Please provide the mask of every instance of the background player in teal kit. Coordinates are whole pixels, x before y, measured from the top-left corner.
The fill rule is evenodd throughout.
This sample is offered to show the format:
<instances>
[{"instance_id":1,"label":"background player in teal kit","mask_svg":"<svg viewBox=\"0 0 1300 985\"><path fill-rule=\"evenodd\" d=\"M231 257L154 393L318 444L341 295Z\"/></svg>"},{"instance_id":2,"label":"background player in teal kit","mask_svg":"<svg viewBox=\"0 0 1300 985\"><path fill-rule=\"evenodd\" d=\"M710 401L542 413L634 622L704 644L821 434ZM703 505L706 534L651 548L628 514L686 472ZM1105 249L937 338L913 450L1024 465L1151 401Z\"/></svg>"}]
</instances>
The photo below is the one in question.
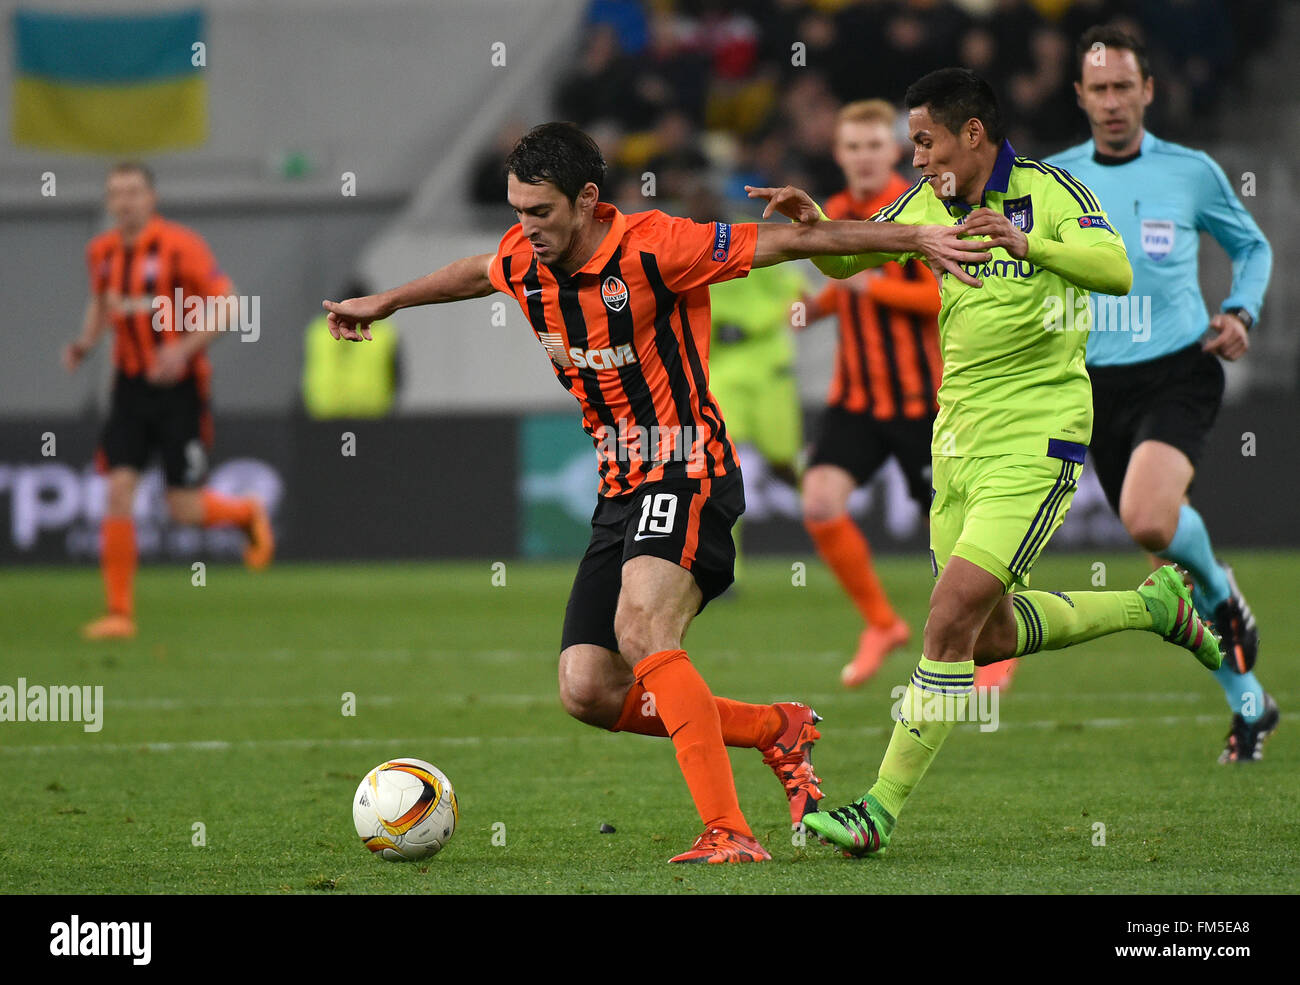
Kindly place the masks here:
<instances>
[{"instance_id":1,"label":"background player in teal kit","mask_svg":"<svg viewBox=\"0 0 1300 985\"><path fill-rule=\"evenodd\" d=\"M1220 167L1204 153L1161 140L1144 130L1143 114L1153 97L1153 82L1141 42L1116 27L1093 27L1078 44L1078 99L1089 120L1093 139L1051 158L1093 189L1126 244L1133 269L1133 289L1102 325L1100 305L1086 351L1096 413L1090 453L1105 493L1133 539L1149 551L1186 567L1196 579L1195 604L1222 637L1225 660L1216 673L1235 715L1220 762L1242 762L1260 758L1262 740L1276 727L1279 710L1252 673L1259 645L1255 620L1228 568L1216 559L1203 519L1187 500L1188 489L1223 393L1224 375L1218 359L1235 360L1247 353L1249 329L1259 315L1273 260L1270 246L1237 197ZM1230 294L1211 318L1199 290L1197 272L1199 232L1210 233L1232 259L1233 276Z\"/></svg>"}]
</instances>

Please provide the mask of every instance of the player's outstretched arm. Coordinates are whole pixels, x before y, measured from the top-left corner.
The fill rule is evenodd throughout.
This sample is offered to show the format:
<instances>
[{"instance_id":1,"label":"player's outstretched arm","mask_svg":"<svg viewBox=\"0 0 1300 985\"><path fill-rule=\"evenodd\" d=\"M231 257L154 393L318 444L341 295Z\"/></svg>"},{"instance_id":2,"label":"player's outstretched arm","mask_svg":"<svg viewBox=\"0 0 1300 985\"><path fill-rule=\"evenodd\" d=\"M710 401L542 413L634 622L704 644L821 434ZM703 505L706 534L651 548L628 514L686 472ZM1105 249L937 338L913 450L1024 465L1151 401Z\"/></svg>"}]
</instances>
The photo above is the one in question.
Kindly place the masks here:
<instances>
[{"instance_id":1,"label":"player's outstretched arm","mask_svg":"<svg viewBox=\"0 0 1300 985\"><path fill-rule=\"evenodd\" d=\"M812 253L800 252L796 258L808 257L823 274L838 279L845 279L863 270L911 256L921 256L938 273L951 273L964 283L978 287L982 283L963 269L962 264L987 262L991 258L986 245L963 239L964 233L956 228L936 225L915 225L886 222L838 222L829 220L807 192L792 186L769 188L746 186L749 197L766 200L763 219L777 212L796 222L795 238L809 236L809 230L834 231L840 236L832 242L860 244L847 249L820 249L827 241L816 239L818 246ZM777 256L766 263L774 263L791 257ZM764 266L757 253L754 266ZM760 227L760 237L763 230L776 227Z\"/></svg>"},{"instance_id":2,"label":"player's outstretched arm","mask_svg":"<svg viewBox=\"0 0 1300 985\"><path fill-rule=\"evenodd\" d=\"M489 278L489 268L495 254L483 254L457 260L431 273L393 289L379 294L336 302L327 300L321 302L328 314L328 326L333 338L352 341L371 340L370 323L389 317L397 310L429 304L444 303L486 296L495 290Z\"/></svg>"},{"instance_id":3,"label":"player's outstretched arm","mask_svg":"<svg viewBox=\"0 0 1300 985\"><path fill-rule=\"evenodd\" d=\"M826 215L808 193L794 186L775 187L758 187L745 185L745 189L750 199L760 199L767 202L761 217L766 220L775 212L800 223L813 224L827 219ZM880 266L898 257L885 254L872 254L855 256L819 256L810 258L820 272L833 279L846 279L868 268Z\"/></svg>"},{"instance_id":4,"label":"player's outstretched arm","mask_svg":"<svg viewBox=\"0 0 1300 985\"><path fill-rule=\"evenodd\" d=\"M905 225L888 222L875 222L822 220L815 222L798 222L790 224L759 224L754 263L755 268L795 259L862 254L869 256L883 255L881 262L904 255L918 255L971 286L980 286L980 281L965 272L961 264L986 262L991 258L986 244L962 238L962 228L933 225ZM867 261L863 266L878 265Z\"/></svg>"},{"instance_id":5,"label":"player's outstretched arm","mask_svg":"<svg viewBox=\"0 0 1300 985\"><path fill-rule=\"evenodd\" d=\"M1016 259L1025 259L1060 276L1070 283L1087 291L1119 296L1128 294L1132 285L1132 269L1122 242L1111 233L1107 238L1056 240L1033 233L1027 234L1014 225L1006 216L987 208L979 208L971 213L963 227L967 235L988 237L983 241L986 246L1001 247ZM1075 231L1074 235L1081 238L1085 233Z\"/></svg>"}]
</instances>

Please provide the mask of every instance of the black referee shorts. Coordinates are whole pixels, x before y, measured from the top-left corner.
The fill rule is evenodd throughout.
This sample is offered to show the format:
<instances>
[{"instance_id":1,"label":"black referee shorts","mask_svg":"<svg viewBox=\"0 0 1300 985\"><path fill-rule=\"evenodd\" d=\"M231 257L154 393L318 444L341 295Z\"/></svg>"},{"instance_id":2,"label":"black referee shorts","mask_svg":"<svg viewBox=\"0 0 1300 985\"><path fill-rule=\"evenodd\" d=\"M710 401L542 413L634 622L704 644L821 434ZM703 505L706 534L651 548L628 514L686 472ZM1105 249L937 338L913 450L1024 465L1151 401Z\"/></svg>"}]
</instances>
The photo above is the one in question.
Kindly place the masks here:
<instances>
[{"instance_id":1,"label":"black referee shorts","mask_svg":"<svg viewBox=\"0 0 1300 985\"><path fill-rule=\"evenodd\" d=\"M1217 356L1203 352L1199 342L1168 355L1144 362L1118 366L1088 367L1093 392L1094 422L1089 449L1099 481L1111 506L1118 514L1121 489L1133 450L1144 441L1155 440L1169 444L1183 452L1195 467L1204 450L1206 438L1217 416L1224 392L1224 371Z\"/></svg>"},{"instance_id":2,"label":"black referee shorts","mask_svg":"<svg viewBox=\"0 0 1300 985\"><path fill-rule=\"evenodd\" d=\"M691 571L703 596L698 612L733 583L736 552L730 530L745 509L742 473L737 469L723 477L706 479L672 479L644 484L627 495L600 499L592 518L592 537L576 573L565 613L560 650L579 643L595 644L613 651L620 649L613 629L624 563L633 557L648 555L663 558Z\"/></svg>"},{"instance_id":3,"label":"black referee shorts","mask_svg":"<svg viewBox=\"0 0 1300 985\"><path fill-rule=\"evenodd\" d=\"M167 486L176 488L200 486L207 474L209 449L204 439L208 409L193 377L172 386L155 386L140 378L119 373L114 383L109 416L101 435L98 458L104 471L121 466L143 471L156 451L160 454Z\"/></svg>"}]
</instances>

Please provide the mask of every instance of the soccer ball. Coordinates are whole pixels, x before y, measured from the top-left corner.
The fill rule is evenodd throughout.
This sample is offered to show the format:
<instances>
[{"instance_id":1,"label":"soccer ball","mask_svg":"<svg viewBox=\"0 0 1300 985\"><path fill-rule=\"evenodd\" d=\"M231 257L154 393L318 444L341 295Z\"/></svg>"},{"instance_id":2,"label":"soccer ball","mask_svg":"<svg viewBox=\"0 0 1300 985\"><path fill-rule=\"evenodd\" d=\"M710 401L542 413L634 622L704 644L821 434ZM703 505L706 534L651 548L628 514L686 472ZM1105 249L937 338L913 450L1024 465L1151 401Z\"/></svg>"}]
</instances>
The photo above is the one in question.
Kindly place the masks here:
<instances>
[{"instance_id":1,"label":"soccer ball","mask_svg":"<svg viewBox=\"0 0 1300 985\"><path fill-rule=\"evenodd\" d=\"M428 762L408 758L388 761L372 769L360 783L353 800L353 815L356 832L369 850L390 861L416 860L432 856L441 850L452 837L458 818L458 807L454 790L446 775Z\"/></svg>"}]
</instances>

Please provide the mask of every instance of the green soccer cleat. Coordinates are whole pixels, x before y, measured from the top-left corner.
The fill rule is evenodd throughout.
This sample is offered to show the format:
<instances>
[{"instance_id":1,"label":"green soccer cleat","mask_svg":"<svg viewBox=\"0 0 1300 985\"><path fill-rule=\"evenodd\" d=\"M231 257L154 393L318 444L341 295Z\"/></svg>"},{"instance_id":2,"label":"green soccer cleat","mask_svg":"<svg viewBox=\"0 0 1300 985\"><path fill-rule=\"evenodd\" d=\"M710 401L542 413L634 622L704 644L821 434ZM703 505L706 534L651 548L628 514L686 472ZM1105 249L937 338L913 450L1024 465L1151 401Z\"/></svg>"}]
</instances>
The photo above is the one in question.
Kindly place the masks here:
<instances>
[{"instance_id":1,"label":"green soccer cleat","mask_svg":"<svg viewBox=\"0 0 1300 985\"><path fill-rule=\"evenodd\" d=\"M1218 670L1223 660L1219 639L1208 624L1197 616L1184 577L1186 573L1176 565L1164 565L1151 574L1137 589L1153 619L1151 631L1160 634L1163 639L1183 647L1193 653L1199 662L1210 670Z\"/></svg>"},{"instance_id":2,"label":"green soccer cleat","mask_svg":"<svg viewBox=\"0 0 1300 985\"><path fill-rule=\"evenodd\" d=\"M847 856L860 857L875 854L882 854L886 851L895 820L876 800L868 795L862 800L831 811L814 811L804 816L803 824L823 840L842 849Z\"/></svg>"}]
</instances>

